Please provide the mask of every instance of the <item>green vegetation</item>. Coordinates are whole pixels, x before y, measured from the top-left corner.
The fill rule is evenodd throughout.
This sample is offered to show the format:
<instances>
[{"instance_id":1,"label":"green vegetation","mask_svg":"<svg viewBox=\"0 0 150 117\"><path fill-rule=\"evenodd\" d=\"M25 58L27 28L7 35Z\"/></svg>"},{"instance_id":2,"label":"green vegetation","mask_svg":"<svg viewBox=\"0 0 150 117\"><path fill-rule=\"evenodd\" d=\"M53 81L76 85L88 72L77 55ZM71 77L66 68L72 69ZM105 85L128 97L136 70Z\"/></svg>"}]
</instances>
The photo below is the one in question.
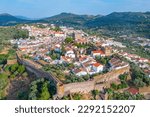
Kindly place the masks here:
<instances>
[{"instance_id":1,"label":"green vegetation","mask_svg":"<svg viewBox=\"0 0 150 117\"><path fill-rule=\"evenodd\" d=\"M124 44L125 46L126 44L126 48L120 48L122 49L126 52L133 54L139 55L141 57L150 59L150 52L146 50L145 49L145 48L139 45L133 43L133 41L129 39L116 38L115 40L120 42Z\"/></svg>"},{"instance_id":2,"label":"green vegetation","mask_svg":"<svg viewBox=\"0 0 150 117\"><path fill-rule=\"evenodd\" d=\"M61 29L59 26L58 26L56 26L54 30L57 32L62 30Z\"/></svg>"},{"instance_id":3,"label":"green vegetation","mask_svg":"<svg viewBox=\"0 0 150 117\"><path fill-rule=\"evenodd\" d=\"M89 80L91 77L88 75L83 76L79 77L72 73L70 73L66 75L64 72L66 70L71 70L74 66L74 65L70 63L71 64L63 64L51 65L47 65L43 67L43 70L50 72L51 74L59 79L65 83L69 83L82 82Z\"/></svg>"},{"instance_id":4,"label":"green vegetation","mask_svg":"<svg viewBox=\"0 0 150 117\"><path fill-rule=\"evenodd\" d=\"M57 52L53 50L51 50L48 55L50 56L52 60L54 60L58 59L59 61L61 53L62 52Z\"/></svg>"},{"instance_id":5,"label":"green vegetation","mask_svg":"<svg viewBox=\"0 0 150 117\"><path fill-rule=\"evenodd\" d=\"M128 35L132 35L148 37L149 39L150 35L149 25L150 23L150 12L140 13L142 12L115 12L108 15L102 17L98 17L91 21L85 23L86 27L91 28L92 28L98 32L96 33L100 33L107 36L113 36L124 35L124 34Z\"/></svg>"},{"instance_id":6,"label":"green vegetation","mask_svg":"<svg viewBox=\"0 0 150 117\"><path fill-rule=\"evenodd\" d=\"M111 57L98 57L98 56L94 59L96 59L96 61L104 65L108 65L110 58Z\"/></svg>"},{"instance_id":7,"label":"green vegetation","mask_svg":"<svg viewBox=\"0 0 150 117\"><path fill-rule=\"evenodd\" d=\"M140 100L144 99L144 96L140 94L133 95L128 92L118 93L115 92L111 95L109 95L109 99L112 100Z\"/></svg>"},{"instance_id":8,"label":"green vegetation","mask_svg":"<svg viewBox=\"0 0 150 117\"><path fill-rule=\"evenodd\" d=\"M90 47L92 45L88 44L84 44L76 43L75 46L77 46L79 48L85 48L85 49Z\"/></svg>"},{"instance_id":9,"label":"green vegetation","mask_svg":"<svg viewBox=\"0 0 150 117\"><path fill-rule=\"evenodd\" d=\"M49 72L56 77L61 80L65 80L65 74L63 72L66 68L64 64L60 65L59 64L55 65L47 65L43 67L44 70L48 72Z\"/></svg>"},{"instance_id":10,"label":"green vegetation","mask_svg":"<svg viewBox=\"0 0 150 117\"><path fill-rule=\"evenodd\" d=\"M91 92L93 96L94 100L96 100L96 96L100 93L99 92L98 90L92 90L92 92Z\"/></svg>"},{"instance_id":11,"label":"green vegetation","mask_svg":"<svg viewBox=\"0 0 150 117\"><path fill-rule=\"evenodd\" d=\"M5 89L8 83L8 75L5 73L0 73L0 99L4 99L5 97Z\"/></svg>"},{"instance_id":12,"label":"green vegetation","mask_svg":"<svg viewBox=\"0 0 150 117\"><path fill-rule=\"evenodd\" d=\"M67 43L73 43L74 41L74 39L70 37L68 37L65 39L65 43L69 44Z\"/></svg>"},{"instance_id":13,"label":"green vegetation","mask_svg":"<svg viewBox=\"0 0 150 117\"><path fill-rule=\"evenodd\" d=\"M147 74L144 73L138 66L133 63L130 64L131 68L131 73L132 71L131 75L132 79L132 83L137 87L139 87L150 86L150 78L148 78Z\"/></svg>"},{"instance_id":14,"label":"green vegetation","mask_svg":"<svg viewBox=\"0 0 150 117\"><path fill-rule=\"evenodd\" d=\"M25 66L17 64L12 64L14 65L6 66L5 68L5 72L10 72L11 75L8 77L13 78L14 78L18 76L23 74L24 72L25 74Z\"/></svg>"},{"instance_id":15,"label":"green vegetation","mask_svg":"<svg viewBox=\"0 0 150 117\"><path fill-rule=\"evenodd\" d=\"M26 30L17 29L16 27L0 27L0 50L4 49L3 48L8 46L9 44L10 46L10 40L13 39L24 38L28 38L29 34L30 33Z\"/></svg>"},{"instance_id":16,"label":"green vegetation","mask_svg":"<svg viewBox=\"0 0 150 117\"><path fill-rule=\"evenodd\" d=\"M83 99L83 95L80 93L73 93L75 94L70 94L66 96L63 97L62 100L82 100Z\"/></svg>"},{"instance_id":17,"label":"green vegetation","mask_svg":"<svg viewBox=\"0 0 150 117\"><path fill-rule=\"evenodd\" d=\"M76 93L72 95L73 100L81 100L82 98L82 94L78 93Z\"/></svg>"},{"instance_id":18,"label":"green vegetation","mask_svg":"<svg viewBox=\"0 0 150 117\"><path fill-rule=\"evenodd\" d=\"M94 18L94 16L84 15L79 15L68 13L61 13L61 14L48 18L42 19L41 22L44 22L53 24L62 25L74 27L79 27L77 28L84 26L82 25L86 22L84 21L89 21L89 20Z\"/></svg>"},{"instance_id":19,"label":"green vegetation","mask_svg":"<svg viewBox=\"0 0 150 117\"><path fill-rule=\"evenodd\" d=\"M12 49L9 49L9 51L7 55L9 57L7 59L9 60L16 59L16 50Z\"/></svg>"},{"instance_id":20,"label":"green vegetation","mask_svg":"<svg viewBox=\"0 0 150 117\"><path fill-rule=\"evenodd\" d=\"M82 82L86 81L90 79L90 76L89 75L81 76L80 77L75 75L76 74L71 73L65 76L66 80L63 82L68 83Z\"/></svg>"},{"instance_id":21,"label":"green vegetation","mask_svg":"<svg viewBox=\"0 0 150 117\"><path fill-rule=\"evenodd\" d=\"M10 49L8 53L8 54L3 55L5 54L0 54L0 65L5 65L7 62L7 60L15 59L17 57L15 56L16 54L15 50L11 49Z\"/></svg>"},{"instance_id":22,"label":"green vegetation","mask_svg":"<svg viewBox=\"0 0 150 117\"><path fill-rule=\"evenodd\" d=\"M52 84L52 83L49 82L43 78L42 79L38 79L38 80L32 82L31 85L29 94L28 99L31 100L47 100L52 99L52 95L54 95L56 90Z\"/></svg>"},{"instance_id":23,"label":"green vegetation","mask_svg":"<svg viewBox=\"0 0 150 117\"><path fill-rule=\"evenodd\" d=\"M119 78L121 82L121 83L117 85L114 83L111 84L111 88L114 90L116 90L123 89L128 87L127 80L128 74L126 73L121 75L120 74Z\"/></svg>"},{"instance_id":24,"label":"green vegetation","mask_svg":"<svg viewBox=\"0 0 150 117\"><path fill-rule=\"evenodd\" d=\"M3 65L7 63L7 61L8 55L0 55L0 65Z\"/></svg>"}]
</instances>

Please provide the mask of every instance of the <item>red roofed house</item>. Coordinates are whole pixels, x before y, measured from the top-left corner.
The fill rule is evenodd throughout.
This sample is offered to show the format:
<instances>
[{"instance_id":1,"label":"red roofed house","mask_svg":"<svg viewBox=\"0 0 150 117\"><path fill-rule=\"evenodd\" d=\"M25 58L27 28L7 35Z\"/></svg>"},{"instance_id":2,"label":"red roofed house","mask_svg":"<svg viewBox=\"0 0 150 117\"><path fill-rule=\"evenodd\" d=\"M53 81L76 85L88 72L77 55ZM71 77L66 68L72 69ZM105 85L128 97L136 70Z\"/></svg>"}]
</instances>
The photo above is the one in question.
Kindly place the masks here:
<instances>
[{"instance_id":1,"label":"red roofed house","mask_svg":"<svg viewBox=\"0 0 150 117\"><path fill-rule=\"evenodd\" d=\"M135 95L139 93L139 89L135 88L129 88L127 91L133 95Z\"/></svg>"},{"instance_id":2,"label":"red roofed house","mask_svg":"<svg viewBox=\"0 0 150 117\"><path fill-rule=\"evenodd\" d=\"M105 55L104 51L100 50L95 50L97 51L92 51L91 56L94 58L97 56L105 57Z\"/></svg>"},{"instance_id":3,"label":"red roofed house","mask_svg":"<svg viewBox=\"0 0 150 117\"><path fill-rule=\"evenodd\" d=\"M81 68L77 69L74 69L73 72L78 76L82 76L87 75L87 73L85 69Z\"/></svg>"},{"instance_id":4,"label":"red roofed house","mask_svg":"<svg viewBox=\"0 0 150 117\"><path fill-rule=\"evenodd\" d=\"M96 63L92 65L92 69L93 67L94 72L98 73L103 71L104 70L104 66L103 65L99 63Z\"/></svg>"},{"instance_id":5,"label":"red roofed house","mask_svg":"<svg viewBox=\"0 0 150 117\"><path fill-rule=\"evenodd\" d=\"M69 57L61 56L61 60L62 62L71 63L72 61L73 60Z\"/></svg>"},{"instance_id":6,"label":"red roofed house","mask_svg":"<svg viewBox=\"0 0 150 117\"><path fill-rule=\"evenodd\" d=\"M149 60L145 58L139 58L138 61L142 63L144 62L148 62Z\"/></svg>"}]
</instances>

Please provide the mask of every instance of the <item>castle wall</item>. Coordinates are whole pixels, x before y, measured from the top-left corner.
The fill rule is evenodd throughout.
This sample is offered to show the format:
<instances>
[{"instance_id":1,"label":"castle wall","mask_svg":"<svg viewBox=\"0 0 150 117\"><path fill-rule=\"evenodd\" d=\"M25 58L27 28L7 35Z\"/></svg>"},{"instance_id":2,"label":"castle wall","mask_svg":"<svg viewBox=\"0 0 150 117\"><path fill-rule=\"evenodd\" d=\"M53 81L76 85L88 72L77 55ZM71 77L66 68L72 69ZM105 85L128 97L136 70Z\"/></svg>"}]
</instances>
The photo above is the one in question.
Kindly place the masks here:
<instances>
[{"instance_id":1,"label":"castle wall","mask_svg":"<svg viewBox=\"0 0 150 117\"><path fill-rule=\"evenodd\" d=\"M57 95L60 97L61 97L66 94L71 93L76 93L80 92L83 93L87 93L95 89L100 90L101 90L106 87L109 87L111 83L117 80L119 80L118 78L120 74L128 73L130 69L130 67L129 66L122 68L118 70L114 70L109 72L108 73L99 75L94 77L95 78L91 81L88 81L76 83L63 84L60 80L56 78L49 73L44 71L41 68L40 70L40 66L36 67L36 66L31 64L27 61L24 59L20 59L20 57L18 57L18 62L19 62L24 65L25 65L26 69L32 73L34 73L37 77L42 78L47 78L49 80L54 82L56 86L57 91Z\"/></svg>"},{"instance_id":2,"label":"castle wall","mask_svg":"<svg viewBox=\"0 0 150 117\"><path fill-rule=\"evenodd\" d=\"M95 79L91 81L82 82L78 83L74 83L64 84L64 92L66 93L70 92L71 93L76 93L78 92L87 93L95 89L100 90L101 90L106 87L109 87L111 83L117 80L119 80L118 78L120 74L128 73L130 68L129 66L118 70L116 70L112 71L102 75L99 75L93 78Z\"/></svg>"}]
</instances>

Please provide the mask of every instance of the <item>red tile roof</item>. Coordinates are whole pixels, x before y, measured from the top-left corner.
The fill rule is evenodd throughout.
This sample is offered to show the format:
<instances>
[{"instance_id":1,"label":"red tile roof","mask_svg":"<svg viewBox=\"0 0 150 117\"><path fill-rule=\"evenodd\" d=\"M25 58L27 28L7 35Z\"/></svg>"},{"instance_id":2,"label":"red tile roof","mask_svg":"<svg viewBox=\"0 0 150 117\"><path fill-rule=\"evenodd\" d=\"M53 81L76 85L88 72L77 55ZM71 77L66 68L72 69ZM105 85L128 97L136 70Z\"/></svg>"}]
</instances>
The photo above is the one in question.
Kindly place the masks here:
<instances>
[{"instance_id":1,"label":"red tile roof","mask_svg":"<svg viewBox=\"0 0 150 117\"><path fill-rule=\"evenodd\" d=\"M95 63L95 64L92 65L96 67L102 66L103 65L99 63Z\"/></svg>"},{"instance_id":2,"label":"red tile roof","mask_svg":"<svg viewBox=\"0 0 150 117\"><path fill-rule=\"evenodd\" d=\"M127 91L133 95L135 95L139 93L139 90L136 88L129 88Z\"/></svg>"},{"instance_id":3,"label":"red tile roof","mask_svg":"<svg viewBox=\"0 0 150 117\"><path fill-rule=\"evenodd\" d=\"M101 50L97 50L95 51L91 51L94 53L106 54Z\"/></svg>"}]
</instances>

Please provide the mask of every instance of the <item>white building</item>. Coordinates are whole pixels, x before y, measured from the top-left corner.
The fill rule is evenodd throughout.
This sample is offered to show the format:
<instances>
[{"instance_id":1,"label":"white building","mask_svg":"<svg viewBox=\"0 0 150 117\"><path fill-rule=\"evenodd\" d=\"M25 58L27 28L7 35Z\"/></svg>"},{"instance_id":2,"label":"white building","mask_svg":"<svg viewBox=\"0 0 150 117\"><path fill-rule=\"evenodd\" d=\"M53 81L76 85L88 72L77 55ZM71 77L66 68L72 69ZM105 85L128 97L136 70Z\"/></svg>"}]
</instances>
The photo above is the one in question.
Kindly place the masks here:
<instances>
[{"instance_id":1,"label":"white building","mask_svg":"<svg viewBox=\"0 0 150 117\"><path fill-rule=\"evenodd\" d=\"M83 76L89 74L86 72L87 71L82 68L78 68L80 69L74 69L73 71L75 75L79 76Z\"/></svg>"},{"instance_id":2,"label":"white building","mask_svg":"<svg viewBox=\"0 0 150 117\"><path fill-rule=\"evenodd\" d=\"M91 55L94 59L96 56L105 57L105 53L104 52L100 50L95 50L97 51L92 51Z\"/></svg>"},{"instance_id":3,"label":"white building","mask_svg":"<svg viewBox=\"0 0 150 117\"><path fill-rule=\"evenodd\" d=\"M75 54L73 50L71 49L67 51L66 50L65 57L69 57L73 59L75 58Z\"/></svg>"},{"instance_id":4,"label":"white building","mask_svg":"<svg viewBox=\"0 0 150 117\"><path fill-rule=\"evenodd\" d=\"M104 70L104 66L103 65L99 63L96 63L92 65L92 70L93 68L94 72L99 73L103 71Z\"/></svg>"}]
</instances>

